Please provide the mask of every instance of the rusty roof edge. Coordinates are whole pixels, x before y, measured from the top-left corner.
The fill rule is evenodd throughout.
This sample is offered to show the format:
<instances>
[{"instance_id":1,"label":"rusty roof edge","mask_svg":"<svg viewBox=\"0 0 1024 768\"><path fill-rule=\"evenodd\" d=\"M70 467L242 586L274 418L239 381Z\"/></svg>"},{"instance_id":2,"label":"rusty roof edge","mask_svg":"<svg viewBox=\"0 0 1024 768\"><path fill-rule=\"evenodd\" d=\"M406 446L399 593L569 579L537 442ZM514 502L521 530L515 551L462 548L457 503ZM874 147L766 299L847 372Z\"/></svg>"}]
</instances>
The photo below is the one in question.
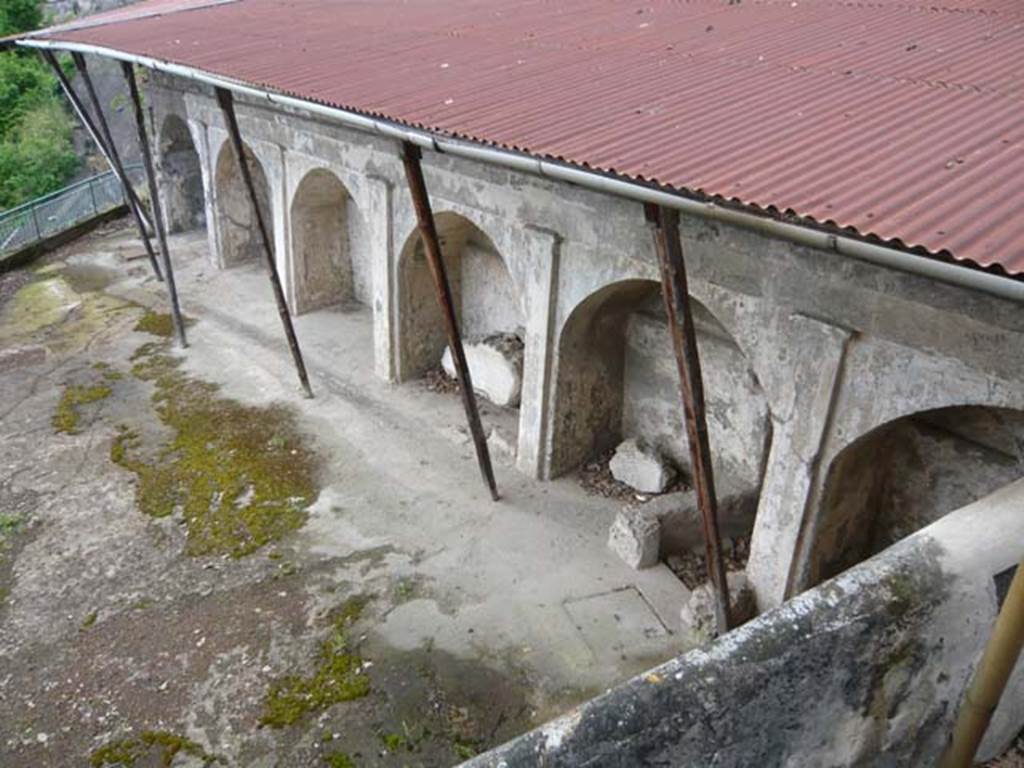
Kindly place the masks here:
<instances>
[{"instance_id":1,"label":"rusty roof edge","mask_svg":"<svg viewBox=\"0 0 1024 768\"><path fill-rule=\"evenodd\" d=\"M455 139L393 121L369 116L350 110L278 93L237 80L176 63L96 45L22 36L16 43L24 47L89 53L135 64L269 102L326 116L351 127L439 152L522 171L635 201L671 207L685 213L728 223L819 250L835 252L856 259L978 291L1024 305L1024 281L996 274L961 263L952 263L843 234L829 232L806 224L786 222L768 216L762 209L751 206L739 209L692 197L678 191L670 192L632 180L520 152L503 149L464 139Z\"/></svg>"}]
</instances>

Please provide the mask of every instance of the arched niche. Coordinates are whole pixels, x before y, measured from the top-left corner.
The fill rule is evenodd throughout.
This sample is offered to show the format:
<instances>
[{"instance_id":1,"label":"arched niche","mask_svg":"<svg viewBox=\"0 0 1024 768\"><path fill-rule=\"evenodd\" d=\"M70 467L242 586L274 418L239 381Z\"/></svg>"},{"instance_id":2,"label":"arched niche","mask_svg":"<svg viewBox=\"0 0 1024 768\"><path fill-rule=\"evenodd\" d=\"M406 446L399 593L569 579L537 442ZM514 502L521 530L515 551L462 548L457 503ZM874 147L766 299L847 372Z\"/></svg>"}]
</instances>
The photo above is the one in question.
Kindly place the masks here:
<instances>
[{"instance_id":1,"label":"arched niche","mask_svg":"<svg viewBox=\"0 0 1024 768\"><path fill-rule=\"evenodd\" d=\"M353 224L358 214L353 199L342 182L329 170L318 168L308 172L297 187L290 206L292 246L295 279L296 311L300 313L354 299L352 250L353 244Z\"/></svg>"},{"instance_id":2,"label":"arched niche","mask_svg":"<svg viewBox=\"0 0 1024 768\"><path fill-rule=\"evenodd\" d=\"M222 265L228 267L262 258L262 244L254 211L233 150L227 140L221 147L216 163L214 180L215 188L215 199ZM262 165L249 147L243 145L260 208L273 249L273 220L269 185Z\"/></svg>"},{"instance_id":3,"label":"arched niche","mask_svg":"<svg viewBox=\"0 0 1024 768\"><path fill-rule=\"evenodd\" d=\"M169 233L184 232L205 227L204 194L200 159L187 124L180 116L172 114L166 117L160 130L159 151L162 187L162 199Z\"/></svg>"},{"instance_id":4,"label":"arched niche","mask_svg":"<svg viewBox=\"0 0 1024 768\"><path fill-rule=\"evenodd\" d=\"M1024 411L980 405L968 405L939 408L903 416L876 428L847 445L832 461L827 471L817 525L809 551L806 587L812 587L873 555L949 513L967 505L1024 476Z\"/></svg>"},{"instance_id":5,"label":"arched niche","mask_svg":"<svg viewBox=\"0 0 1024 768\"><path fill-rule=\"evenodd\" d=\"M550 476L556 476L572 470L629 437L643 438L687 473L690 462L675 359L659 283L643 279L627 279L601 287L577 304L562 327L558 343L554 420L552 432ZM704 305L690 297L703 371L707 418L714 465L720 484L755 493L759 489L771 433L767 401L745 355L730 334Z\"/></svg>"},{"instance_id":6,"label":"arched niche","mask_svg":"<svg viewBox=\"0 0 1024 768\"><path fill-rule=\"evenodd\" d=\"M450 212L434 214L455 309L463 338L467 343L495 334L522 335L525 319L522 303L503 256L488 236L466 217ZM438 365L447 344L444 322L419 230L415 230L406 239L399 258L399 380L406 380L417 377Z\"/></svg>"}]
</instances>

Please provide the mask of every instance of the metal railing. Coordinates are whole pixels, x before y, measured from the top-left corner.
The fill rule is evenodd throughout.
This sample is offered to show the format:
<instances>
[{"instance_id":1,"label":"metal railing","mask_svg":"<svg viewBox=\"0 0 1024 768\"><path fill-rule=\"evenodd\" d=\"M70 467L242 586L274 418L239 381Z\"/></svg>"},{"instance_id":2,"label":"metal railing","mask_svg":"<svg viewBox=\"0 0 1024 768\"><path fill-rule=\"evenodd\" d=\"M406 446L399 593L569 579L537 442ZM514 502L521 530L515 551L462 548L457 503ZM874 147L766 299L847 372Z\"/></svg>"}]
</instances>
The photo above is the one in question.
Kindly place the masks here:
<instances>
[{"instance_id":1,"label":"metal railing","mask_svg":"<svg viewBox=\"0 0 1024 768\"><path fill-rule=\"evenodd\" d=\"M124 204L124 194L118 179L110 170L74 183L54 192L0 213L0 255L18 251L65 231L80 223ZM142 177L142 164L133 164L125 167L125 172L134 185L140 184Z\"/></svg>"}]
</instances>

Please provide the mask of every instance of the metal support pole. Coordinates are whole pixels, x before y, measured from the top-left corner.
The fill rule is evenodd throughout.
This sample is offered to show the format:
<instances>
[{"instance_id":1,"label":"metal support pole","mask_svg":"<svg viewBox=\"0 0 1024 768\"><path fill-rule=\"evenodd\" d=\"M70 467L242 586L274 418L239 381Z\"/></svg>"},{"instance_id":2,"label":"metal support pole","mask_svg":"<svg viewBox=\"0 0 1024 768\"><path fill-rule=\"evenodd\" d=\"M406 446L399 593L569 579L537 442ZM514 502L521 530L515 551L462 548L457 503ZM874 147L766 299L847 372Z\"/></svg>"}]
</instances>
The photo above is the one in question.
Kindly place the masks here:
<instances>
[{"instance_id":1,"label":"metal support pole","mask_svg":"<svg viewBox=\"0 0 1024 768\"><path fill-rule=\"evenodd\" d=\"M700 363L688 291L685 264L679 232L679 216L676 210L649 204L645 206L646 217L655 226L655 241L661 275L662 291L678 369L684 414L699 509L701 514L708 572L714 589L717 626L720 636L731 628L730 605L717 516L717 507Z\"/></svg>"},{"instance_id":2,"label":"metal support pole","mask_svg":"<svg viewBox=\"0 0 1024 768\"><path fill-rule=\"evenodd\" d=\"M119 180L125 187L126 204L135 207L142 219L148 232L153 229L142 205L130 183L118 176L109 152L94 123L51 51L44 49L39 49L40 54L53 70L65 95L79 119Z\"/></svg>"},{"instance_id":3,"label":"metal support pole","mask_svg":"<svg viewBox=\"0 0 1024 768\"><path fill-rule=\"evenodd\" d=\"M182 347L187 347L185 328L181 312L170 255L167 243L166 229L160 204L158 186L154 170L140 97L132 63L122 61L121 66L129 91L134 113L142 159L149 187L151 211L161 256L168 295L170 301L172 318L178 341Z\"/></svg>"},{"instance_id":4,"label":"metal support pole","mask_svg":"<svg viewBox=\"0 0 1024 768\"><path fill-rule=\"evenodd\" d=\"M487 444L483 431L472 383L455 314L452 296L420 161L420 149L413 144L403 143L403 162L420 232L425 248L428 263L435 286L437 298L443 315L448 341L458 376L463 403L476 451L480 471L494 501L499 498Z\"/></svg>"},{"instance_id":5,"label":"metal support pole","mask_svg":"<svg viewBox=\"0 0 1024 768\"><path fill-rule=\"evenodd\" d=\"M125 197L134 218L154 273L158 280L162 280L163 276L157 262L156 256L147 232L145 222L142 215L142 206L131 199L134 194L130 181L125 172L105 118L102 107L89 74L86 62L80 53L74 52L72 58L85 86L96 117L96 124L99 128L99 133L106 145L106 154L113 170L121 182L125 192ZM55 60L52 66L60 70Z\"/></svg>"},{"instance_id":6,"label":"metal support pole","mask_svg":"<svg viewBox=\"0 0 1024 768\"><path fill-rule=\"evenodd\" d=\"M99 211L95 193L95 181L91 179L89 180L88 185L93 212L94 215L98 215Z\"/></svg>"},{"instance_id":7,"label":"metal support pole","mask_svg":"<svg viewBox=\"0 0 1024 768\"><path fill-rule=\"evenodd\" d=\"M31 208L31 212L33 221L37 235L37 240L42 240L42 232L39 221L38 214L38 207L36 204L32 204Z\"/></svg>"},{"instance_id":8,"label":"metal support pole","mask_svg":"<svg viewBox=\"0 0 1024 768\"><path fill-rule=\"evenodd\" d=\"M313 397L306 370L278 274L268 231L259 204L238 126L233 104L233 94L224 88L215 88L217 99L224 115L226 126L238 165L254 211L259 232L262 240L266 263L278 311L301 384L307 397Z\"/></svg>"},{"instance_id":9,"label":"metal support pole","mask_svg":"<svg viewBox=\"0 0 1024 768\"><path fill-rule=\"evenodd\" d=\"M1017 568L980 663L964 698L951 740L940 762L940 768L969 768L972 763L1024 645L1024 559Z\"/></svg>"}]
</instances>

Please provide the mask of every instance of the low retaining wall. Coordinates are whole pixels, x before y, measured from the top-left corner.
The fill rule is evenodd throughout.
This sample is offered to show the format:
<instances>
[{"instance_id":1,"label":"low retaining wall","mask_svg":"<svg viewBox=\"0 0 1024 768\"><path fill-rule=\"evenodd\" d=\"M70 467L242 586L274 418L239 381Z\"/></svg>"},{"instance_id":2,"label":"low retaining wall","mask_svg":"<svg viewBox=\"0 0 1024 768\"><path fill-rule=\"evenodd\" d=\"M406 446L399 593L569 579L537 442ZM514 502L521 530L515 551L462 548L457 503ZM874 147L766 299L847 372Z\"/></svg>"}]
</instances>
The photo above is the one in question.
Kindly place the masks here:
<instances>
[{"instance_id":1,"label":"low retaining wall","mask_svg":"<svg viewBox=\"0 0 1024 768\"><path fill-rule=\"evenodd\" d=\"M464 764L473 768L528 766L921 766L934 764L950 733L963 692L986 643L1013 568L1024 554L1024 479L943 518L869 560L734 631L709 647L682 655L586 703L566 715ZM980 756L985 758L1002 750L1024 724L1024 663L1017 668L993 720Z\"/></svg>"}]
</instances>

